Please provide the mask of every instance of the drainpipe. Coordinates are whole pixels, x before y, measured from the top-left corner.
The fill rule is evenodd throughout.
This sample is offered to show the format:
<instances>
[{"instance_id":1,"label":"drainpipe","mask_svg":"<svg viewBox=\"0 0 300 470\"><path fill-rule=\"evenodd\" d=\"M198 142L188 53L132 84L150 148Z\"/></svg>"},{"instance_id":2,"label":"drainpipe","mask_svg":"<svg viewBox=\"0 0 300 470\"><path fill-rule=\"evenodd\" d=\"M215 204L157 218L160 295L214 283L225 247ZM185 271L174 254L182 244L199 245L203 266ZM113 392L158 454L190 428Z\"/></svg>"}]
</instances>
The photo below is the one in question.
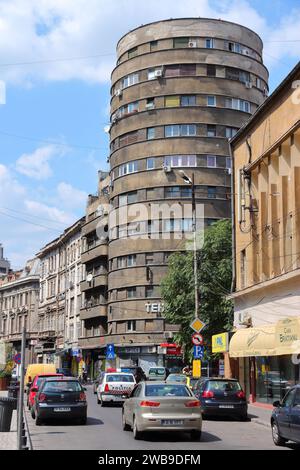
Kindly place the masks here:
<instances>
[{"instance_id":1,"label":"drainpipe","mask_svg":"<svg viewBox=\"0 0 300 470\"><path fill-rule=\"evenodd\" d=\"M236 286L236 246L235 223L235 188L234 179L235 167L232 148L232 145L229 141L229 151L231 159L231 208L232 230L232 275L231 292L232 294L235 290Z\"/></svg>"}]
</instances>

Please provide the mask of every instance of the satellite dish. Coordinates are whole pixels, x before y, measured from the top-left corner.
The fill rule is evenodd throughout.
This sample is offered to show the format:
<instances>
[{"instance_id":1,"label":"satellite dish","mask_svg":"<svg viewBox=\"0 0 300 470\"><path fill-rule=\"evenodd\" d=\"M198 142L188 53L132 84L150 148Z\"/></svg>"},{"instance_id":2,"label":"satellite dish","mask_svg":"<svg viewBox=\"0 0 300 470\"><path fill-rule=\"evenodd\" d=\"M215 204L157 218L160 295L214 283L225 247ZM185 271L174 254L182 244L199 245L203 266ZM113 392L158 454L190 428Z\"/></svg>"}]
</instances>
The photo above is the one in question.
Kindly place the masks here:
<instances>
[{"instance_id":1,"label":"satellite dish","mask_svg":"<svg viewBox=\"0 0 300 470\"><path fill-rule=\"evenodd\" d=\"M93 279L93 275L92 274L88 274L87 279L86 277L87 282L89 282L90 283Z\"/></svg>"}]
</instances>

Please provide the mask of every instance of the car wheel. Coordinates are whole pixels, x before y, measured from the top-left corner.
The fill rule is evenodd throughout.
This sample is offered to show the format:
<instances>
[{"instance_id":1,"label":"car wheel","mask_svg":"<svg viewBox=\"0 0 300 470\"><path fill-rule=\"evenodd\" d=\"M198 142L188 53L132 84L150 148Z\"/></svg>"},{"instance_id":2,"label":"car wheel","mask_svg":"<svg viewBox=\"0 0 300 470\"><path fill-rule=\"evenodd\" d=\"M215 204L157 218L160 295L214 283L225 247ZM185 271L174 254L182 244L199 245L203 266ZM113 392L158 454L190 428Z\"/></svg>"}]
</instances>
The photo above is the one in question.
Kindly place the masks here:
<instances>
[{"instance_id":1,"label":"car wheel","mask_svg":"<svg viewBox=\"0 0 300 470\"><path fill-rule=\"evenodd\" d=\"M31 409L31 416L34 420L35 418L35 414L33 406Z\"/></svg>"},{"instance_id":2,"label":"car wheel","mask_svg":"<svg viewBox=\"0 0 300 470\"><path fill-rule=\"evenodd\" d=\"M42 424L42 421L40 417L36 416L35 423L38 427L39 426Z\"/></svg>"},{"instance_id":3,"label":"car wheel","mask_svg":"<svg viewBox=\"0 0 300 470\"><path fill-rule=\"evenodd\" d=\"M136 418L134 416L133 425L133 435L135 440L139 440L141 437L141 432L138 430Z\"/></svg>"},{"instance_id":4,"label":"car wheel","mask_svg":"<svg viewBox=\"0 0 300 470\"><path fill-rule=\"evenodd\" d=\"M126 421L124 412L122 412L122 427L124 431L130 431L131 428L130 427L127 423Z\"/></svg>"},{"instance_id":5,"label":"car wheel","mask_svg":"<svg viewBox=\"0 0 300 470\"><path fill-rule=\"evenodd\" d=\"M191 439L193 440L197 440L198 442L201 438L201 431L197 430L193 430L192 432L191 430Z\"/></svg>"},{"instance_id":6,"label":"car wheel","mask_svg":"<svg viewBox=\"0 0 300 470\"><path fill-rule=\"evenodd\" d=\"M277 424L274 420L272 424L272 435L273 441L276 446L281 446L285 445L286 441L285 439L280 436L279 429Z\"/></svg>"}]
</instances>

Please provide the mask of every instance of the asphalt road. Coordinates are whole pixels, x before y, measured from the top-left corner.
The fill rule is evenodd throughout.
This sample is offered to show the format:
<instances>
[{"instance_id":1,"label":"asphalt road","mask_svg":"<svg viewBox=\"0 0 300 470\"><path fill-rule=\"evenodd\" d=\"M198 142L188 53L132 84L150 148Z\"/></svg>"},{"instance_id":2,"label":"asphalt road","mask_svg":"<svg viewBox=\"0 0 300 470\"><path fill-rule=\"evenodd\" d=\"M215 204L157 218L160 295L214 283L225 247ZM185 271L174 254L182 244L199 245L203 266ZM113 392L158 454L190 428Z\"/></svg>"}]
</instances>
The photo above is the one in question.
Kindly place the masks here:
<instances>
[{"instance_id":1,"label":"asphalt road","mask_svg":"<svg viewBox=\"0 0 300 470\"><path fill-rule=\"evenodd\" d=\"M58 421L36 426L28 411L27 416L31 438L34 450L126 450L130 449L141 450L221 450L235 449L240 450L258 449L265 450L274 450L279 449L273 444L270 428L251 422L243 422L227 419L204 420L203 425L201 441L197 442L191 441L189 435L184 433L178 434L153 433L148 435L140 441L135 441L131 432L123 432L121 425L121 407L115 406L102 407L97 404L96 398L89 387L87 392L88 400L88 419L87 424L83 426L72 423Z\"/></svg>"}]
</instances>

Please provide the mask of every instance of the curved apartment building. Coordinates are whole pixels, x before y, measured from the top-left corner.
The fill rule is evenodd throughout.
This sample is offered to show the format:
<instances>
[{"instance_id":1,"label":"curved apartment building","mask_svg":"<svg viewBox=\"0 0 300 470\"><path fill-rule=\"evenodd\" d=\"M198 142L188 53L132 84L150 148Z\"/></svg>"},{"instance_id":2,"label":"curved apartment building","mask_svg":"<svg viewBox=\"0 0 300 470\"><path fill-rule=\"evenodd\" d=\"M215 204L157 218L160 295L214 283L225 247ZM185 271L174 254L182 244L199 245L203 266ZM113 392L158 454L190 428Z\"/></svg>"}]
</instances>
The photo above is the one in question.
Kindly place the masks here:
<instances>
[{"instance_id":1,"label":"curved apartment building","mask_svg":"<svg viewBox=\"0 0 300 470\"><path fill-rule=\"evenodd\" d=\"M258 35L249 29L233 23L214 19L191 18L156 22L139 27L122 37L117 46L117 64L111 76L111 145L110 154L111 182L110 203L115 208L116 218L115 226L110 228L108 294L108 329L109 341L115 344L120 366L138 362L143 366L163 363L160 346L171 336L175 326L167 325L164 319L160 291L160 283L167 270L168 258L171 252L186 249L181 236L183 231L192 229L191 216L182 216L176 210L191 205L192 188L184 182L179 170L194 178L196 202L203 205L205 226L217 220L230 217L231 162L228 141L249 118L264 100L268 92L268 72L262 61L262 42ZM162 205L169 207L174 204L178 208L168 216L159 212L149 215L149 207ZM127 207L127 221L120 213Z\"/></svg>"}]
</instances>

